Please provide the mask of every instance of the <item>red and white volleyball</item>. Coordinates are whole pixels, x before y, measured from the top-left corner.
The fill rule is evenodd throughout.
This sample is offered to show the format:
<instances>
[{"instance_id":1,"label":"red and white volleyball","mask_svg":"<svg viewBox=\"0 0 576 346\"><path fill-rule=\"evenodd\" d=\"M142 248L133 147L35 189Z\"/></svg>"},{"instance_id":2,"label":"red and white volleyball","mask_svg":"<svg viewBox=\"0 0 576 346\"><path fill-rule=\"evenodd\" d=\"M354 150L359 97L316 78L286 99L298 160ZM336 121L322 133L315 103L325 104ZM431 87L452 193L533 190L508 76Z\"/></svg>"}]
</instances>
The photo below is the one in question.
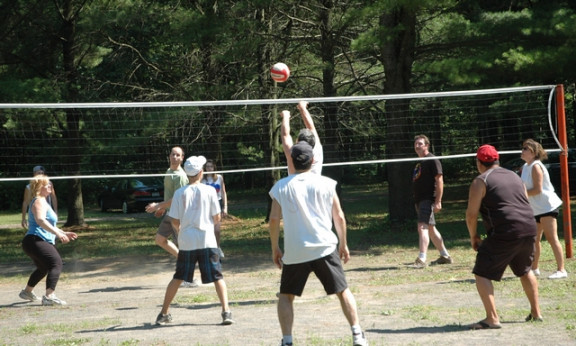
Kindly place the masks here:
<instances>
[{"instance_id":1,"label":"red and white volleyball","mask_svg":"<svg viewBox=\"0 0 576 346\"><path fill-rule=\"evenodd\" d=\"M279 82L283 82L287 81L290 75L290 71L287 65L283 63L280 62L273 65L270 71L271 77L274 81Z\"/></svg>"}]
</instances>

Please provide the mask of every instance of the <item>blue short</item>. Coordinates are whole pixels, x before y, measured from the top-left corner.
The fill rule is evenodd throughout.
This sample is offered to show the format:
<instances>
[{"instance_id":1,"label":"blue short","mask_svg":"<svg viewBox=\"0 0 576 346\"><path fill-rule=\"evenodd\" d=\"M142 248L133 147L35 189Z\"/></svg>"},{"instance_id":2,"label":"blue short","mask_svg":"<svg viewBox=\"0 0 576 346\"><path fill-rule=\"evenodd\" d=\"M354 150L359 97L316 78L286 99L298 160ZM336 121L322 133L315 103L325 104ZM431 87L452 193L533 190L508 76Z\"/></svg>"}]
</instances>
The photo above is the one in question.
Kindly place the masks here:
<instances>
[{"instance_id":1,"label":"blue short","mask_svg":"<svg viewBox=\"0 0 576 346\"><path fill-rule=\"evenodd\" d=\"M206 249L191 250L187 251L183 250L179 250L176 266L176 270L173 278L179 280L183 280L187 282L192 282L193 280L196 263L198 264L201 275L202 283L206 284L223 279L222 271L222 267L219 254L218 249L214 248L204 248Z\"/></svg>"},{"instance_id":2,"label":"blue short","mask_svg":"<svg viewBox=\"0 0 576 346\"><path fill-rule=\"evenodd\" d=\"M280 293L285 294L292 294L297 296L301 296L310 273L314 272L322 284L325 290L328 295L342 292L348 287L339 254L337 249L331 254L319 259L308 262L288 265L283 265L281 277Z\"/></svg>"}]
</instances>

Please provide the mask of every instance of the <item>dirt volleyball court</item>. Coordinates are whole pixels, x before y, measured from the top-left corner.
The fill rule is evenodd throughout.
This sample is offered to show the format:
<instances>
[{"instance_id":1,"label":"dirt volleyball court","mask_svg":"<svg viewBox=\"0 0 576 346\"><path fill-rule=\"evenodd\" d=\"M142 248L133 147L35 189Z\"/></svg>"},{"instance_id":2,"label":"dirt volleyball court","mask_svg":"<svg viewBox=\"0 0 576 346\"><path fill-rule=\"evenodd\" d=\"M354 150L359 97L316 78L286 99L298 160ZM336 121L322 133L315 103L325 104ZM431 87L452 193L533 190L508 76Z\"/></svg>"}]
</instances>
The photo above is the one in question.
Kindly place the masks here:
<instances>
[{"instance_id":1,"label":"dirt volleyball court","mask_svg":"<svg viewBox=\"0 0 576 346\"><path fill-rule=\"evenodd\" d=\"M18 293L24 286L32 267L31 263L18 263L1 266L0 329L2 344L9 345L277 345L282 337L276 314L276 296L280 271L273 267L269 256L232 255L222 260L235 324L228 326L220 326L220 308L213 285L205 285L195 288L181 288L171 308L173 323L163 326L154 326L155 319L160 309L166 286L173 273L174 261L162 255L144 258L118 258L99 260L66 260L64 271L56 293L69 303L63 307L42 307L39 302L30 303L19 299ZM357 299L361 322L371 345L576 345L575 332L564 320L560 323L548 318L542 323L525 323L524 318L529 312L528 304L521 290L520 282L507 272L505 281L515 281L513 292L505 292L496 284L497 303L501 316L503 329L470 331L464 326L483 318L483 309L470 273L473 258L460 259L456 264L432 267L422 270L411 268L409 264L395 262L402 254L353 252L351 261L345 267L351 289ZM326 297L317 279L311 276L303 296L296 299L294 335L296 345L351 345L350 331L335 296ZM576 297L567 302L548 299L544 290L540 301L546 318L550 311L572 313L576 308ZM553 289L555 283L541 281L541 290ZM574 275L561 284L574 286ZM34 292L43 294L43 280ZM570 260L569 271L575 265Z\"/></svg>"}]
</instances>

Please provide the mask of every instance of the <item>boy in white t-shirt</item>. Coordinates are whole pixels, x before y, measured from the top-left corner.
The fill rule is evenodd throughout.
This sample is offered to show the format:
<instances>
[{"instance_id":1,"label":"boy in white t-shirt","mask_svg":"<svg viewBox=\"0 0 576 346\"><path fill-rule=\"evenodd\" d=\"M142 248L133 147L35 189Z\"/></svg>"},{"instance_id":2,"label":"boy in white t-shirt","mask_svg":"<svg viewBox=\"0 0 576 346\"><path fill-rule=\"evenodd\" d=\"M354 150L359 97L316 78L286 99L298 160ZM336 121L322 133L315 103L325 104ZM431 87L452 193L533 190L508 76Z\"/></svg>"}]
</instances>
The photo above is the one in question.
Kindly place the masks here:
<instances>
[{"instance_id":1,"label":"boy in white t-shirt","mask_svg":"<svg viewBox=\"0 0 576 346\"><path fill-rule=\"evenodd\" d=\"M222 307L222 325L229 325L234 323L228 302L227 289L222 273L222 268L214 231L214 225L220 221L221 211L215 188L202 184L203 167L206 162L205 156L192 156L185 161L184 168L189 180L189 184L177 190L174 194L169 213L174 230L178 233L179 250L175 273L166 290L163 306L156 320L156 324L161 325L172 321L172 317L168 312L170 305L183 281L192 282L195 268L198 263L203 284L214 283L215 288Z\"/></svg>"}]
</instances>

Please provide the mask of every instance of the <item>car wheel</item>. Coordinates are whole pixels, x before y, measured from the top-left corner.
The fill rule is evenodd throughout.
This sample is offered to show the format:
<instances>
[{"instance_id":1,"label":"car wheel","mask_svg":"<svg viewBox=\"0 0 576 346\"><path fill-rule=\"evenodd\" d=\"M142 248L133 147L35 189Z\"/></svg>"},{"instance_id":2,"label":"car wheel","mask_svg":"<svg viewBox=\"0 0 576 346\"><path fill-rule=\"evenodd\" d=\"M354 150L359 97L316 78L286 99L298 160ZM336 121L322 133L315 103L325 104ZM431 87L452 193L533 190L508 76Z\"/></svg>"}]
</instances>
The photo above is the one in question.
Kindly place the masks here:
<instances>
[{"instance_id":1,"label":"car wheel","mask_svg":"<svg viewBox=\"0 0 576 346\"><path fill-rule=\"evenodd\" d=\"M99 202L99 204L101 212L106 212L107 210L107 209L103 200L104 199L100 199Z\"/></svg>"},{"instance_id":2,"label":"car wheel","mask_svg":"<svg viewBox=\"0 0 576 346\"><path fill-rule=\"evenodd\" d=\"M128 214L130 211L128 205L126 201L125 200L122 204L122 211L124 214Z\"/></svg>"}]
</instances>

